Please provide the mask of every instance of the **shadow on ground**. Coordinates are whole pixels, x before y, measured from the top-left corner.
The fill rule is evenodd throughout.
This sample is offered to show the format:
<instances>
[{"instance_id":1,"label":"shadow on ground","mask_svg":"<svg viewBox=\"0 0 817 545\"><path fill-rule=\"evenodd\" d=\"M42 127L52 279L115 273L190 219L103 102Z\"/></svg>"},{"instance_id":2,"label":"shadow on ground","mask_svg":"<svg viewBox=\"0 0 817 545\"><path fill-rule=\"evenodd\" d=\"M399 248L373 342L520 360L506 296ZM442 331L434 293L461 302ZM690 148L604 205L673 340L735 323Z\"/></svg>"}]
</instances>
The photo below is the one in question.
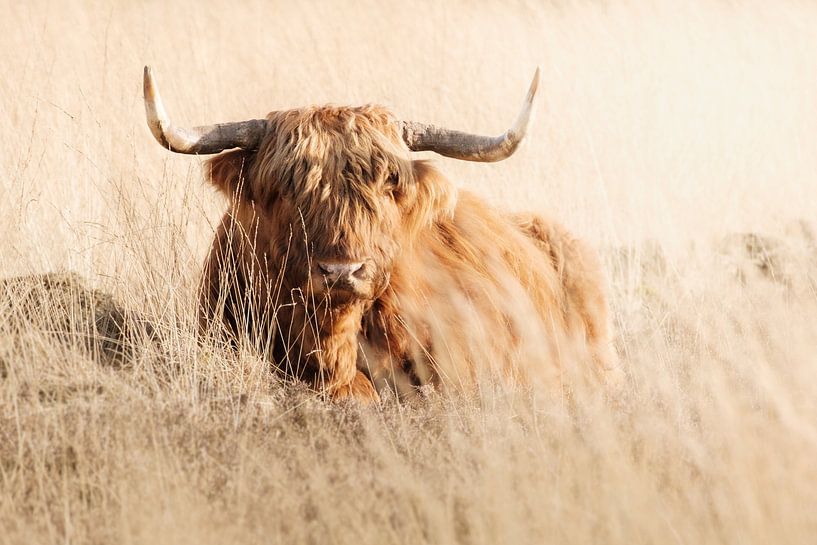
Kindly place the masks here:
<instances>
[{"instance_id":1,"label":"shadow on ground","mask_svg":"<svg viewBox=\"0 0 817 545\"><path fill-rule=\"evenodd\" d=\"M65 348L83 353L101 365L116 368L126 367L132 363L140 350L159 348L156 328L153 323L139 312L125 307L109 294L91 287L88 281L75 273L45 273L6 278L0 282L0 333L14 344L37 337L40 342L55 343ZM0 375L7 372L6 356L0 354Z\"/></svg>"}]
</instances>

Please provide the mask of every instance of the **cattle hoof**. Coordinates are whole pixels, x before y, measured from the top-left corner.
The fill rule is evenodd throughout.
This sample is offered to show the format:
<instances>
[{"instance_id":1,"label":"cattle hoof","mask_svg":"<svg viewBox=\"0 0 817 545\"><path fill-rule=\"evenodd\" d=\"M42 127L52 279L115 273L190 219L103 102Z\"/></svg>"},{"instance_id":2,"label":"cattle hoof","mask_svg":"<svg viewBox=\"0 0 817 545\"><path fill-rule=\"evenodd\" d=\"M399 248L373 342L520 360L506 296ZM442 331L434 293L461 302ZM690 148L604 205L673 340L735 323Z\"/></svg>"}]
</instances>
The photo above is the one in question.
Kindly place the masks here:
<instances>
[{"instance_id":1,"label":"cattle hoof","mask_svg":"<svg viewBox=\"0 0 817 545\"><path fill-rule=\"evenodd\" d=\"M334 387L330 392L331 401L355 400L366 405L379 404L380 398L371 381L362 372L358 372L350 384Z\"/></svg>"}]
</instances>

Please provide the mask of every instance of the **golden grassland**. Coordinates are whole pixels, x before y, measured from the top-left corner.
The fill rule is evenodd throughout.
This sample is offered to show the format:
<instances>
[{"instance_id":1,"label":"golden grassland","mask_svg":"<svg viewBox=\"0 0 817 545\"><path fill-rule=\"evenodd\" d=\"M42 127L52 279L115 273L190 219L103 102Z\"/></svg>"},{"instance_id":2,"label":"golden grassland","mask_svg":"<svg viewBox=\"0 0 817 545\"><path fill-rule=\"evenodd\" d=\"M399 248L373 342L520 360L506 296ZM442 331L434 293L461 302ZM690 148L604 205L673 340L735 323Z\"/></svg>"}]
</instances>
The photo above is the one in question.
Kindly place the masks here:
<instances>
[{"instance_id":1,"label":"golden grassland","mask_svg":"<svg viewBox=\"0 0 817 545\"><path fill-rule=\"evenodd\" d=\"M817 530L817 255L813 220L817 197L817 7L804 1L576 2L430 2L384 5L380 2L31 2L5 6L0 24L0 266L3 280L0 300L0 543L811 543ZM172 115L182 123L196 124L263 116L267 111L313 103L383 103L403 117L474 131L497 133L511 122L536 64L543 69L538 111L527 146L503 164L469 164L434 158L451 178L509 210L530 209L556 218L598 247L606 264L625 379L616 393L576 383L565 398L487 383L469 396L428 391L424 402L408 405L386 398L380 411L328 404L298 385L281 384L252 352L227 353L195 341L195 298L198 271L225 202L201 182L200 159L168 154L153 141L144 123L140 79L143 64L152 64ZM127 346L100 339L124 323L132 331ZM29 277L51 271L76 271L80 276Z\"/></svg>"}]
</instances>

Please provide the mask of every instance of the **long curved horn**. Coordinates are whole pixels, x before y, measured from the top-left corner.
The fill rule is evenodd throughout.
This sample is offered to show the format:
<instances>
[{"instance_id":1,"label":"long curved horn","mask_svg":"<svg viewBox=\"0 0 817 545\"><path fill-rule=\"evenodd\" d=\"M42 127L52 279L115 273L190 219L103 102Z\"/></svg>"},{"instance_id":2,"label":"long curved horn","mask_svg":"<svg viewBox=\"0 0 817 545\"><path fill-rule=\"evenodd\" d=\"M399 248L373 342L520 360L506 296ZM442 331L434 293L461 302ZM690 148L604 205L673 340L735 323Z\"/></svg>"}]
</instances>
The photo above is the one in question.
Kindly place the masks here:
<instances>
[{"instance_id":1,"label":"long curved horn","mask_svg":"<svg viewBox=\"0 0 817 545\"><path fill-rule=\"evenodd\" d=\"M501 135L493 137L477 135L443 128L428 124L413 122L400 122L403 139L411 151L432 151L445 156L457 159L480 162L496 162L510 157L524 140L533 109L533 102L538 88L540 71L537 67L521 110L513 126Z\"/></svg>"},{"instance_id":2,"label":"long curved horn","mask_svg":"<svg viewBox=\"0 0 817 545\"><path fill-rule=\"evenodd\" d=\"M189 128L172 126L163 104L150 68L145 65L143 82L144 98L147 122L152 134L161 145L170 151L187 154L214 154L230 148L257 149L267 129L267 120L257 119L239 122L225 123Z\"/></svg>"}]
</instances>

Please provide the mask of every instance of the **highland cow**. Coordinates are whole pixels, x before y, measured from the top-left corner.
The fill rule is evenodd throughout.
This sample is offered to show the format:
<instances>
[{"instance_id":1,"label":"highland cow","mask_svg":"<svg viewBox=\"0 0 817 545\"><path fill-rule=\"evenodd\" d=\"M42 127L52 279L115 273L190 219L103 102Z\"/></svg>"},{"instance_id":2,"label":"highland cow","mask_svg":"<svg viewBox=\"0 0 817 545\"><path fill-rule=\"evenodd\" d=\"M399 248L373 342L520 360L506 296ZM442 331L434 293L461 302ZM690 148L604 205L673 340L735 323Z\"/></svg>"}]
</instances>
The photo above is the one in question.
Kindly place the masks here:
<instances>
[{"instance_id":1,"label":"highland cow","mask_svg":"<svg viewBox=\"0 0 817 545\"><path fill-rule=\"evenodd\" d=\"M514 126L499 137L485 137L399 119L381 106L344 107L322 106L272 112L264 119L189 128L171 125L150 70L144 69L144 93L148 124L155 138L168 150L189 154L220 154L206 162L209 179L232 203L217 230L201 282L200 323L204 330L221 329L234 343L246 338L268 352L274 365L286 375L301 378L334 399L377 400L379 389L390 387L405 396L427 383L455 389L472 387L483 373L527 383L536 374L557 380L566 361L586 361L601 375L615 368L602 275L594 253L556 224L534 215L504 214L470 192L457 189L428 161L412 159L411 151L429 151L460 160L494 162L511 156L525 137L538 84L538 69Z\"/></svg>"}]
</instances>

